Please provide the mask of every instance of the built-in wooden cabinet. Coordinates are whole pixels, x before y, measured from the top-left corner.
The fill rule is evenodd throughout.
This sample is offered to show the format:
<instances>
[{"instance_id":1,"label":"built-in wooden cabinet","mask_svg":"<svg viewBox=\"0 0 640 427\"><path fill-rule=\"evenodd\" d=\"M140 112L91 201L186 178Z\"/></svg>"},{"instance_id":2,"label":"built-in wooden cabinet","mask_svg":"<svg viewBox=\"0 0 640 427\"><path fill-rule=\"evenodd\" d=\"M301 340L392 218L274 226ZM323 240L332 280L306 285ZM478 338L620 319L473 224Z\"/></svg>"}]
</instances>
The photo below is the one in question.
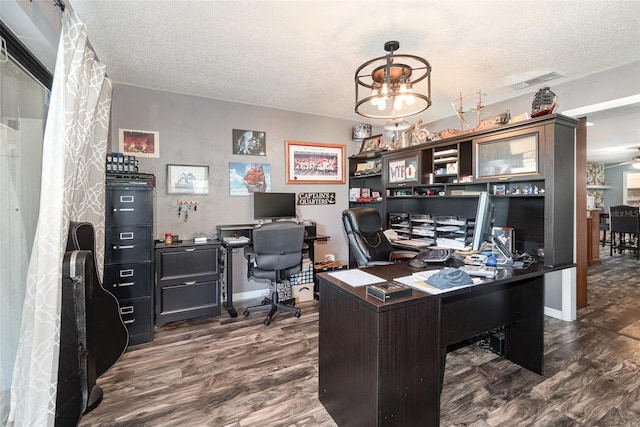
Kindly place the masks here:
<instances>
[{"instance_id":1,"label":"built-in wooden cabinet","mask_svg":"<svg viewBox=\"0 0 640 427\"><path fill-rule=\"evenodd\" d=\"M573 262L574 204L574 157L576 120L562 115L551 115L522 122L392 151L380 153L382 169L374 184L367 184L381 189L382 198L378 206L387 227L392 226L402 232L401 224L410 223L410 218L431 217L455 217L464 220L474 217L479 193L486 190L491 196L496 208L495 226L515 228L515 250L540 256L548 266ZM354 171L362 158L354 156L350 158L350 170ZM359 186L358 181L354 181L350 174L350 186Z\"/></svg>"}]
</instances>

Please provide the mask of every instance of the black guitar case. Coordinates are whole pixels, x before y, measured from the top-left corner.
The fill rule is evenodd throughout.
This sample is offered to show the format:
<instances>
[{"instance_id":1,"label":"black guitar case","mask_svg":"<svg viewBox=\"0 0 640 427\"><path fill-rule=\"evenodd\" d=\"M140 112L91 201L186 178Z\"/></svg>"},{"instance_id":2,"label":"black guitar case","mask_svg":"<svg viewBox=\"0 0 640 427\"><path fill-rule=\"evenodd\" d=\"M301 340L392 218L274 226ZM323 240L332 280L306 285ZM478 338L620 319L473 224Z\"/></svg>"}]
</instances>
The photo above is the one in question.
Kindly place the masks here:
<instances>
[{"instance_id":1,"label":"black guitar case","mask_svg":"<svg viewBox=\"0 0 640 427\"><path fill-rule=\"evenodd\" d=\"M102 400L102 389L96 385L96 380L102 375L119 359L126 349L128 342L128 331L121 318L117 299L103 288L97 274L93 250L95 241L93 226L89 223L81 223L71 222L63 264L63 295L59 371L58 377L59 385L56 412L56 425L77 425L81 415L95 408ZM74 424L70 418L75 411L78 395L81 400L81 412ZM80 388L74 388L79 382Z\"/></svg>"}]
</instances>

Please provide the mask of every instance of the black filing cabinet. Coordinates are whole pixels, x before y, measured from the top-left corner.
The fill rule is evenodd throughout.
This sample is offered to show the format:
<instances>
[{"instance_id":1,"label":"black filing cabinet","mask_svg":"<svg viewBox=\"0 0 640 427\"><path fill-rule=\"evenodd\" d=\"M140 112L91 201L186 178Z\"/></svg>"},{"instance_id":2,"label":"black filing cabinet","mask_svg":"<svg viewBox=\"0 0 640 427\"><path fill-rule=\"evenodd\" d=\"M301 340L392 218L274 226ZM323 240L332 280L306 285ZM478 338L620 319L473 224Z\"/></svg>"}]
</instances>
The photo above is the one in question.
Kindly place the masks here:
<instances>
[{"instance_id":1,"label":"black filing cabinet","mask_svg":"<svg viewBox=\"0 0 640 427\"><path fill-rule=\"evenodd\" d=\"M197 244L192 241L185 241L168 245L160 243L156 245L156 326L160 327L169 322L205 316L217 316L221 314L220 297L220 268L221 244L217 241L211 241Z\"/></svg>"},{"instance_id":2,"label":"black filing cabinet","mask_svg":"<svg viewBox=\"0 0 640 427\"><path fill-rule=\"evenodd\" d=\"M113 178L107 179L105 201L105 230L104 287L113 293L119 301L121 316L129 331L129 346L152 341L153 337L153 186L153 180L141 181L131 180L129 176L122 179Z\"/></svg>"}]
</instances>

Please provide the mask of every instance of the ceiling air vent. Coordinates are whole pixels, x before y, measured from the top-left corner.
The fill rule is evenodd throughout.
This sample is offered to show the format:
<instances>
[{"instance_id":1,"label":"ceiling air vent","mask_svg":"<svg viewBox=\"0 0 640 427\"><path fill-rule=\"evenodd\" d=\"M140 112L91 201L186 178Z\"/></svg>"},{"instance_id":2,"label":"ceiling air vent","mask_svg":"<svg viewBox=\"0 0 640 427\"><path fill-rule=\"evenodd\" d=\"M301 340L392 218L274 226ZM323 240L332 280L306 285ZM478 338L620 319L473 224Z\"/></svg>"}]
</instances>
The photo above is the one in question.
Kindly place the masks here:
<instances>
[{"instance_id":1,"label":"ceiling air vent","mask_svg":"<svg viewBox=\"0 0 640 427\"><path fill-rule=\"evenodd\" d=\"M563 76L556 72L551 72L546 74L530 79L526 81L517 83L511 86L513 89L519 90L527 88L532 86L536 86L540 84Z\"/></svg>"}]
</instances>

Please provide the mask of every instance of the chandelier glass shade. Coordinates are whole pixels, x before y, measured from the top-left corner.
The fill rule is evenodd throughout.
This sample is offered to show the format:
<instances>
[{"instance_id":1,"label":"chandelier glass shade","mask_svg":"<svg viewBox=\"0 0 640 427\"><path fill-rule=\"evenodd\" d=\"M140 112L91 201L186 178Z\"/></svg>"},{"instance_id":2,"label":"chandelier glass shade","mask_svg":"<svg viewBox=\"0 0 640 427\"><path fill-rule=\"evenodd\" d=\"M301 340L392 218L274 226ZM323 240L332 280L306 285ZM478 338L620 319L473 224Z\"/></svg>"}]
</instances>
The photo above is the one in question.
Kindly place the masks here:
<instances>
[{"instance_id":1,"label":"chandelier glass shade","mask_svg":"<svg viewBox=\"0 0 640 427\"><path fill-rule=\"evenodd\" d=\"M431 104L431 86L430 81L431 67L428 61L418 56L393 54L399 48L399 44L396 40L385 43L384 49L388 52L386 56L376 58L366 62L358 68L355 74L355 112L362 116L370 118L392 119L411 116L426 110Z\"/></svg>"}]
</instances>

